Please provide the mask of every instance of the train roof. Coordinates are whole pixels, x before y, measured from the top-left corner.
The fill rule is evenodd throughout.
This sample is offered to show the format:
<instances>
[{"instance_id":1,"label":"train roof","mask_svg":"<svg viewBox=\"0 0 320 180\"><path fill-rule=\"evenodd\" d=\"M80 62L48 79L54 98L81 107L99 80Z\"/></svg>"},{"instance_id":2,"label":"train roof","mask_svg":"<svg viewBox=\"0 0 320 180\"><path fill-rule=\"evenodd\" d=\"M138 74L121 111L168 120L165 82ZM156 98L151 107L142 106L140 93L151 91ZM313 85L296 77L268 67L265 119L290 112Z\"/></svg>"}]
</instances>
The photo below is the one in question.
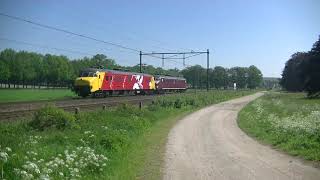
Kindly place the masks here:
<instances>
[{"instance_id":1,"label":"train roof","mask_svg":"<svg viewBox=\"0 0 320 180\"><path fill-rule=\"evenodd\" d=\"M104 72L109 72L118 74L133 75L141 75L148 76L152 76L152 75L144 73L131 72L127 71L123 71L115 70L106 69L90 68L85 68L87 69L83 69L82 72L97 72L95 71Z\"/></svg>"},{"instance_id":2,"label":"train roof","mask_svg":"<svg viewBox=\"0 0 320 180\"><path fill-rule=\"evenodd\" d=\"M159 78L170 79L175 79L182 80L186 80L186 79L182 77L178 77L166 76L160 75L156 75L155 78Z\"/></svg>"},{"instance_id":3,"label":"train roof","mask_svg":"<svg viewBox=\"0 0 320 180\"><path fill-rule=\"evenodd\" d=\"M154 76L149 74L143 73L132 72L126 71L113 70L107 69L91 68L85 68L87 69L83 69L82 72L97 72L95 71L104 72L108 72L120 74L131 75L139 75L150 76ZM166 76L162 75L156 75L153 77L157 78L174 79L182 80L186 80L185 78L181 77Z\"/></svg>"}]
</instances>

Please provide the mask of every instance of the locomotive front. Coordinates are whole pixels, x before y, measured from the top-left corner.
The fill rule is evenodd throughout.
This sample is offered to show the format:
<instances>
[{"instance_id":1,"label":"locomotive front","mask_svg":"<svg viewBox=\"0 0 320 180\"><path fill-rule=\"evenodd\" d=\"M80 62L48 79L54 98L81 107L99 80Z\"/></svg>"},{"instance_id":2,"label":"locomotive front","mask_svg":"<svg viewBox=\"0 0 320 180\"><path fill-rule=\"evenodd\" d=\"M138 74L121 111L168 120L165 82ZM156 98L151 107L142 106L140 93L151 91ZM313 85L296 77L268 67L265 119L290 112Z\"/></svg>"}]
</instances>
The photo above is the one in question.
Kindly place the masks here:
<instances>
[{"instance_id":1,"label":"locomotive front","mask_svg":"<svg viewBox=\"0 0 320 180\"><path fill-rule=\"evenodd\" d=\"M100 90L101 90L102 80L104 76L104 72L99 72L98 70L92 69L86 69L81 72L78 78L76 78L74 85L74 91L80 96L85 97Z\"/></svg>"}]
</instances>

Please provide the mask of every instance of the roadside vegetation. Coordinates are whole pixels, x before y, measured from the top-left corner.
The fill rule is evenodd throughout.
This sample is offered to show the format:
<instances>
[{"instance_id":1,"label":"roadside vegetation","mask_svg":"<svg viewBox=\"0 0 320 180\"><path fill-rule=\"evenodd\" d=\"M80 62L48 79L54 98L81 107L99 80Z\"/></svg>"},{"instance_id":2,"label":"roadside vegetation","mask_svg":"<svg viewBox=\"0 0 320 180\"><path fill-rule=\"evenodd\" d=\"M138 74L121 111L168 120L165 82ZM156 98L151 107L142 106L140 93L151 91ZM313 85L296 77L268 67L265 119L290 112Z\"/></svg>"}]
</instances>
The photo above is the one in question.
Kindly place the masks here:
<instances>
[{"instance_id":1,"label":"roadside vegetation","mask_svg":"<svg viewBox=\"0 0 320 180\"><path fill-rule=\"evenodd\" d=\"M274 93L269 93L247 105L239 114L238 123L240 128L250 135L265 143L273 145L277 148L289 153L289 154L299 156L305 159L320 162L320 99L308 99L304 93L286 93L272 92Z\"/></svg>"},{"instance_id":2,"label":"roadside vegetation","mask_svg":"<svg viewBox=\"0 0 320 180\"><path fill-rule=\"evenodd\" d=\"M76 178L87 179L158 179L162 176L160 171L167 135L170 129L180 117L202 107L253 93L253 91L211 91L209 92L198 92L194 94L190 93L158 98L151 104L140 109L135 106L123 105L113 108L91 112L82 112L76 115L68 113L51 106L46 107L38 111L32 119L10 123L0 122L0 157L1 179L72 179Z\"/></svg>"},{"instance_id":3,"label":"roadside vegetation","mask_svg":"<svg viewBox=\"0 0 320 180\"><path fill-rule=\"evenodd\" d=\"M0 89L0 103L11 102L35 101L48 100L65 99L75 97L75 94L69 89Z\"/></svg>"}]
</instances>

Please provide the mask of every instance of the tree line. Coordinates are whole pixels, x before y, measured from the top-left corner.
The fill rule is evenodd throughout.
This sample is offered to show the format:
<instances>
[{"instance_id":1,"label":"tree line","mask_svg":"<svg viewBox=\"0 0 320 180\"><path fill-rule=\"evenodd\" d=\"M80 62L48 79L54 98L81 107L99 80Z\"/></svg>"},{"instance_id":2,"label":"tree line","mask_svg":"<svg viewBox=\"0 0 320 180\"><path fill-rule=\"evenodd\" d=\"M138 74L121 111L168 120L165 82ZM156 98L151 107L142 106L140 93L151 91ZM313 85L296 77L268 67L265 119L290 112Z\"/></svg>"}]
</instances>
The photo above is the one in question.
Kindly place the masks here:
<instances>
[{"instance_id":1,"label":"tree line","mask_svg":"<svg viewBox=\"0 0 320 180\"><path fill-rule=\"evenodd\" d=\"M116 63L116 61L102 54L98 54L90 58L86 57L78 59L70 60L68 57L48 54L43 55L38 53L23 51L16 51L12 49L6 49L0 52L0 84L6 84L6 87L12 88L18 87L15 85L22 85L22 87L27 87L27 85L40 88L41 86L54 87L70 87L82 69L90 67L112 69L116 69L134 72L139 72L139 65L131 66L122 66ZM219 66L209 69L209 87L212 88L223 89L233 87L233 83L237 83L237 88L258 88L262 83L262 73L256 66L226 68ZM162 75L181 76L185 77L192 88L205 88L207 83L206 69L199 65L190 66L182 70L176 69L169 69L167 70L160 67L155 67L151 65L144 66L142 72L155 75Z\"/></svg>"},{"instance_id":2,"label":"tree line","mask_svg":"<svg viewBox=\"0 0 320 180\"><path fill-rule=\"evenodd\" d=\"M238 67L226 68L219 66L214 67L213 69L209 68L209 87L219 89L226 89L232 87L235 82L238 89L239 88L248 88L253 89L259 87L262 83L262 74L260 70L256 67L252 65L253 66L247 67ZM197 88L205 88L207 83L207 70L199 65L195 65L184 69L181 72L191 86Z\"/></svg>"},{"instance_id":3,"label":"tree line","mask_svg":"<svg viewBox=\"0 0 320 180\"><path fill-rule=\"evenodd\" d=\"M319 38L313 45L310 51L306 52L300 52L294 53L291 57L286 63L283 71L282 76L280 83L283 88L288 91L296 92L305 91L307 92L309 97L320 97L320 35Z\"/></svg>"}]
</instances>

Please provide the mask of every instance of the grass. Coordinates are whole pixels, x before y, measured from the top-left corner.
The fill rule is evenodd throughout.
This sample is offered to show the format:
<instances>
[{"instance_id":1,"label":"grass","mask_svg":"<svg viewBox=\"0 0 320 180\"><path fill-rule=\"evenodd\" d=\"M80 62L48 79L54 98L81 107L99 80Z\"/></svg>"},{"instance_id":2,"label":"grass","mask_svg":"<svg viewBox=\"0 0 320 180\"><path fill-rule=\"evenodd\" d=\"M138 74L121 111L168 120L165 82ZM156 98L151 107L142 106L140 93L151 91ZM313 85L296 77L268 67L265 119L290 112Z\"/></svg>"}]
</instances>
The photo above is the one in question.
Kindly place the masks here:
<instances>
[{"instance_id":1,"label":"grass","mask_svg":"<svg viewBox=\"0 0 320 180\"><path fill-rule=\"evenodd\" d=\"M137 107L125 105L103 111L87 112L82 112L76 116L50 107L40 110L33 119L12 123L0 123L0 167L3 167L4 178L8 179L50 177L54 179L69 178L94 179L161 179L161 168L163 165L163 156L165 149L166 140L168 133L172 127L181 117L202 107L252 93L251 91L213 91L194 94L178 94L173 97L158 97L153 104L140 110Z\"/></svg>"},{"instance_id":2,"label":"grass","mask_svg":"<svg viewBox=\"0 0 320 180\"><path fill-rule=\"evenodd\" d=\"M265 143L273 145L275 147L295 156L299 156L305 159L320 162L320 99L307 99L305 94L301 93L280 93L272 92L274 93L269 93L247 105L239 114L238 123L240 128L248 134Z\"/></svg>"},{"instance_id":3,"label":"grass","mask_svg":"<svg viewBox=\"0 0 320 180\"><path fill-rule=\"evenodd\" d=\"M0 103L13 102L34 101L48 100L65 99L77 96L69 89L0 89Z\"/></svg>"}]
</instances>

